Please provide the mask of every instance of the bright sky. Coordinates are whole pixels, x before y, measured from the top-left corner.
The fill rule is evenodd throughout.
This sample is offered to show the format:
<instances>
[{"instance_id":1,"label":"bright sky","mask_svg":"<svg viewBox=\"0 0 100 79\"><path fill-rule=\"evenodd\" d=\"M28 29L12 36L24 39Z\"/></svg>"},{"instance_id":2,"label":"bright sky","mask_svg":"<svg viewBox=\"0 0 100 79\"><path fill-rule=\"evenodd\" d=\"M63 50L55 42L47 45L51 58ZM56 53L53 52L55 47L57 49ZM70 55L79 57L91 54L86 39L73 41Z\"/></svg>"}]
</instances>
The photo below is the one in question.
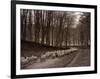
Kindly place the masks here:
<instances>
[{"instance_id":1,"label":"bright sky","mask_svg":"<svg viewBox=\"0 0 100 79\"><path fill-rule=\"evenodd\" d=\"M79 23L80 17L84 14L81 12L74 12L73 16L75 17L74 20L74 26L73 24L72 28L77 28L77 26Z\"/></svg>"}]
</instances>

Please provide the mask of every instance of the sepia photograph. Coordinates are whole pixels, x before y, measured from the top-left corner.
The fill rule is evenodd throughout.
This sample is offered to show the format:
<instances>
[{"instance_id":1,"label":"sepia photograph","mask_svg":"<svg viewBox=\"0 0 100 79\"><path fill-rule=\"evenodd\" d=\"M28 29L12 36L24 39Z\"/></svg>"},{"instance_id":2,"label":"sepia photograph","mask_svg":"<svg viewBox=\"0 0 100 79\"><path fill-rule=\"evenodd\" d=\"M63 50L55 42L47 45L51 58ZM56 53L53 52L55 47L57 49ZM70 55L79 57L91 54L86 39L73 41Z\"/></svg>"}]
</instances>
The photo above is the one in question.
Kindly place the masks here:
<instances>
[{"instance_id":1,"label":"sepia photograph","mask_svg":"<svg viewBox=\"0 0 100 79\"><path fill-rule=\"evenodd\" d=\"M27 2L29 3L22 1L15 1L15 4L13 1L12 6L12 55L12 75L16 77L16 78L33 77L53 76L64 75L79 74L83 74L96 73L97 66L96 53L96 6L88 5L68 4L49 3L37 2Z\"/></svg>"},{"instance_id":2,"label":"sepia photograph","mask_svg":"<svg viewBox=\"0 0 100 79\"><path fill-rule=\"evenodd\" d=\"M90 33L91 29L90 31L91 26L90 25L91 13L87 12L69 11L59 11L43 10L25 9L20 9L20 14L21 36L20 43L21 41L21 61L20 66L21 64L21 69L35 69L46 68L50 68L69 67L77 67L86 66L90 66L90 53L91 55L90 48L91 44Z\"/></svg>"}]
</instances>

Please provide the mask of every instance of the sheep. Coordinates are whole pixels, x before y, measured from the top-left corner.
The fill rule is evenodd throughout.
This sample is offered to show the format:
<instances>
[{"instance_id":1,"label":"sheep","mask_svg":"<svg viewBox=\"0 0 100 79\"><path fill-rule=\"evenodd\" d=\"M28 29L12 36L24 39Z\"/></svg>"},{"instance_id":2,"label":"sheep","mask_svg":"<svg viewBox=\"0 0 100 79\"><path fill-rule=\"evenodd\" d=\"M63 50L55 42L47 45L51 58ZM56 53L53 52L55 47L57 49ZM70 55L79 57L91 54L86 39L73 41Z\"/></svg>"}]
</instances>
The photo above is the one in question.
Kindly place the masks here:
<instances>
[{"instance_id":1,"label":"sheep","mask_svg":"<svg viewBox=\"0 0 100 79\"><path fill-rule=\"evenodd\" d=\"M35 56L32 55L31 57L27 57L27 58L29 62L37 60L37 58L39 57Z\"/></svg>"},{"instance_id":2,"label":"sheep","mask_svg":"<svg viewBox=\"0 0 100 79\"><path fill-rule=\"evenodd\" d=\"M21 62L23 63L27 63L28 62L28 58L22 57L21 58Z\"/></svg>"},{"instance_id":3,"label":"sheep","mask_svg":"<svg viewBox=\"0 0 100 79\"><path fill-rule=\"evenodd\" d=\"M39 57L35 56L33 56L32 54L31 59L37 59Z\"/></svg>"}]
</instances>

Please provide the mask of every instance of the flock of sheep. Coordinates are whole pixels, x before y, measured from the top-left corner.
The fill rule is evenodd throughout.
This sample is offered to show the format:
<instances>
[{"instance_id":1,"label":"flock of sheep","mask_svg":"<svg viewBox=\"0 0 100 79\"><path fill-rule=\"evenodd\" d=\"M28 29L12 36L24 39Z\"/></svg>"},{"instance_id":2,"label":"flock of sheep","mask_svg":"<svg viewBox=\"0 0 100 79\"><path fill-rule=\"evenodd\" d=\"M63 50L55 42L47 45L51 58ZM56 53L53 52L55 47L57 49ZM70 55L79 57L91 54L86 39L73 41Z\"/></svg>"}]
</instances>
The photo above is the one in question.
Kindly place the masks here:
<instances>
[{"instance_id":1,"label":"flock of sheep","mask_svg":"<svg viewBox=\"0 0 100 79\"><path fill-rule=\"evenodd\" d=\"M37 59L37 56L33 56L33 55L30 57L21 57L21 62L24 63L28 63L28 61L35 60Z\"/></svg>"},{"instance_id":2,"label":"flock of sheep","mask_svg":"<svg viewBox=\"0 0 100 79\"><path fill-rule=\"evenodd\" d=\"M66 55L72 52L78 50L74 48L73 49L65 50L61 50L53 51L49 52L51 51L44 53L46 54L41 55L41 59L50 58L54 58Z\"/></svg>"},{"instance_id":3,"label":"flock of sheep","mask_svg":"<svg viewBox=\"0 0 100 79\"><path fill-rule=\"evenodd\" d=\"M53 51L49 51L44 54L43 53L40 57L32 55L33 56L27 57L21 57L21 64L23 64L24 65L29 63L30 62L35 62L33 63L45 61L46 59L53 58L51 59L59 57L70 54L72 52L77 51L77 49L75 48L70 48L72 49L64 50L59 50Z\"/></svg>"}]
</instances>

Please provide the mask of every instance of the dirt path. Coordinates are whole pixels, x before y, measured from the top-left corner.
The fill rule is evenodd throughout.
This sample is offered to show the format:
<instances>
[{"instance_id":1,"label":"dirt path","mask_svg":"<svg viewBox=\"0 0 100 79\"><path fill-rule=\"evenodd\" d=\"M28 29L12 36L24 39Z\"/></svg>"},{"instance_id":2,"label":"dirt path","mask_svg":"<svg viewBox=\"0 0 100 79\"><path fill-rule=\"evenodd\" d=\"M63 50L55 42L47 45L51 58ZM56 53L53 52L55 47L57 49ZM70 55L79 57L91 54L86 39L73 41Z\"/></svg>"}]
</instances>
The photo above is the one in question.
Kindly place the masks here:
<instances>
[{"instance_id":1,"label":"dirt path","mask_svg":"<svg viewBox=\"0 0 100 79\"><path fill-rule=\"evenodd\" d=\"M90 64L90 53L89 49L80 49L76 52L73 52L67 55L65 55L61 57L53 58L55 59L51 58L47 59L43 62L37 62L30 65L25 68L26 69L33 69L46 68L52 68L65 67L72 67L85 66L89 66Z\"/></svg>"},{"instance_id":2,"label":"dirt path","mask_svg":"<svg viewBox=\"0 0 100 79\"><path fill-rule=\"evenodd\" d=\"M90 51L88 49L82 50L83 49L79 50L77 55L76 56L73 60L73 61L70 62L70 64L68 64L68 67L72 67L85 66L90 66Z\"/></svg>"},{"instance_id":3,"label":"dirt path","mask_svg":"<svg viewBox=\"0 0 100 79\"><path fill-rule=\"evenodd\" d=\"M66 67L66 65L70 63L77 54L77 52L72 52L72 53L59 57L53 58L49 58L47 59L43 62L37 62L30 65L25 68L26 69L31 69L44 68L51 68L62 67Z\"/></svg>"}]
</instances>

